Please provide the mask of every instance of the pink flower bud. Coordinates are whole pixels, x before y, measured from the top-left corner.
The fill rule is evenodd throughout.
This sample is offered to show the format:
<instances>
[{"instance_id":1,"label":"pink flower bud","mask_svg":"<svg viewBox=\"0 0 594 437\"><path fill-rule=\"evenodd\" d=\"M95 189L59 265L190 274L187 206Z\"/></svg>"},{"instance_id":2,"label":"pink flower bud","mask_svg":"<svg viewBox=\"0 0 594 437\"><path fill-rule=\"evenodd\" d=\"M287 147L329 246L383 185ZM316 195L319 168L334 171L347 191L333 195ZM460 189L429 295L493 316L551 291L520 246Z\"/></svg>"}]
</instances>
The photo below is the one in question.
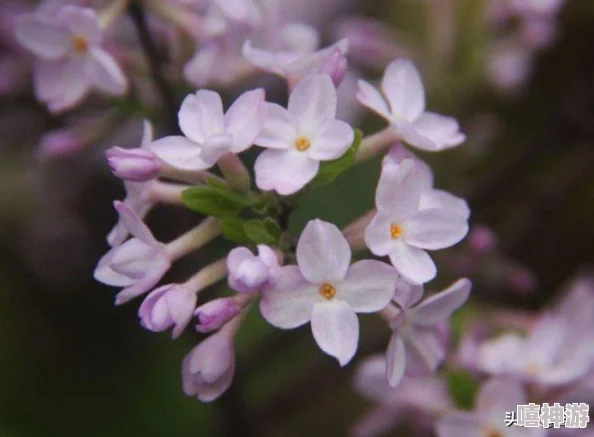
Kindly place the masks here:
<instances>
[{"instance_id":1,"label":"pink flower bud","mask_svg":"<svg viewBox=\"0 0 594 437\"><path fill-rule=\"evenodd\" d=\"M233 298L226 297L213 300L197 308L194 313L198 318L199 322L196 326L197 332L206 333L218 329L234 317L240 312L240 308Z\"/></svg>"},{"instance_id":2,"label":"pink flower bud","mask_svg":"<svg viewBox=\"0 0 594 437\"><path fill-rule=\"evenodd\" d=\"M184 359L182 365L182 384L185 394L189 396L197 396L202 402L209 402L218 398L228 389L232 382L235 366L234 348L232 338L224 332L220 331L198 344Z\"/></svg>"},{"instance_id":3,"label":"pink flower bud","mask_svg":"<svg viewBox=\"0 0 594 437\"><path fill-rule=\"evenodd\" d=\"M119 147L112 147L106 153L107 162L115 176L125 180L139 182L147 181L158 176L160 169L160 164L158 159L152 151L142 148L126 149Z\"/></svg>"},{"instance_id":4,"label":"pink flower bud","mask_svg":"<svg viewBox=\"0 0 594 437\"><path fill-rule=\"evenodd\" d=\"M484 254L493 251L496 245L497 241L496 235L491 229L486 226L480 225L475 225L471 231L469 237L469 244L471 249L475 252L479 254Z\"/></svg>"},{"instance_id":5,"label":"pink flower bud","mask_svg":"<svg viewBox=\"0 0 594 437\"><path fill-rule=\"evenodd\" d=\"M347 70L347 59L339 49L335 48L327 58L321 65L319 70L319 74L325 74L329 76L332 80L335 86L338 87L344 78Z\"/></svg>"},{"instance_id":6,"label":"pink flower bud","mask_svg":"<svg viewBox=\"0 0 594 437\"><path fill-rule=\"evenodd\" d=\"M275 280L280 269L278 260L273 249L264 245L258 245L258 255L253 255L250 250L244 247L239 247L232 250L227 257L228 278L228 282L231 288L239 292L253 292L258 290Z\"/></svg>"},{"instance_id":7,"label":"pink flower bud","mask_svg":"<svg viewBox=\"0 0 594 437\"><path fill-rule=\"evenodd\" d=\"M172 338L177 338L182 332L191 320L195 307L197 299L196 293L179 284L170 284L158 288L149 294L141 305L138 312L143 327L154 332L162 332L173 326Z\"/></svg>"},{"instance_id":8,"label":"pink flower bud","mask_svg":"<svg viewBox=\"0 0 594 437\"><path fill-rule=\"evenodd\" d=\"M61 129L48 132L42 138L39 147L39 152L42 157L51 158L57 158L70 155L77 152L83 148L86 144L84 140L70 129Z\"/></svg>"}]
</instances>

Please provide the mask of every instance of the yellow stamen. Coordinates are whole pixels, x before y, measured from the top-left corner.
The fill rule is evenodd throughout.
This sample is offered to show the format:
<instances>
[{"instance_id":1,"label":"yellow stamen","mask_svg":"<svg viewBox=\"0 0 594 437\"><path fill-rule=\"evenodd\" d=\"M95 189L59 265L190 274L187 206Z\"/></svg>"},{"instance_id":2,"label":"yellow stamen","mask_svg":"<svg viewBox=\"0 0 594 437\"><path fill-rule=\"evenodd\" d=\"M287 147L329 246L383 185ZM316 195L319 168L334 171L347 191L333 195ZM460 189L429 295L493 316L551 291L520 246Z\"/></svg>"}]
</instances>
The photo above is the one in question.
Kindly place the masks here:
<instances>
[{"instance_id":1,"label":"yellow stamen","mask_svg":"<svg viewBox=\"0 0 594 437\"><path fill-rule=\"evenodd\" d=\"M395 239L400 238L402 234L402 228L398 225L392 225L390 228L390 233L392 238Z\"/></svg>"},{"instance_id":2,"label":"yellow stamen","mask_svg":"<svg viewBox=\"0 0 594 437\"><path fill-rule=\"evenodd\" d=\"M322 296L327 299L330 300L335 297L336 293L336 291L335 287L331 285L326 283L320 287L319 291Z\"/></svg>"},{"instance_id":3,"label":"yellow stamen","mask_svg":"<svg viewBox=\"0 0 594 437\"><path fill-rule=\"evenodd\" d=\"M76 36L74 39L74 47L77 52L82 53L88 52L87 51L89 46L88 42L84 37L80 36Z\"/></svg>"},{"instance_id":4,"label":"yellow stamen","mask_svg":"<svg viewBox=\"0 0 594 437\"><path fill-rule=\"evenodd\" d=\"M310 140L305 137L299 137L295 142L295 146L298 151L305 151L309 149L311 145L311 144Z\"/></svg>"}]
</instances>

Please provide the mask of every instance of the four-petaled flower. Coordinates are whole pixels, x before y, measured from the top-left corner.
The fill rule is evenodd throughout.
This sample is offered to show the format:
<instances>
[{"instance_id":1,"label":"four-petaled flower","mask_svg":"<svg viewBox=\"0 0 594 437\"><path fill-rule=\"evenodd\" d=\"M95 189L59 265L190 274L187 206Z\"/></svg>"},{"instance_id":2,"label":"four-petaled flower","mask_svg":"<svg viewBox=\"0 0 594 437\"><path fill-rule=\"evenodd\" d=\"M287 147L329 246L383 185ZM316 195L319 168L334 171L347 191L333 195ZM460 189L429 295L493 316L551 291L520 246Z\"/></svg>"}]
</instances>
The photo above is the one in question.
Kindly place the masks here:
<instances>
[{"instance_id":1,"label":"four-petaled flower","mask_svg":"<svg viewBox=\"0 0 594 437\"><path fill-rule=\"evenodd\" d=\"M153 142L149 147L157 156L169 166L184 170L197 171L207 169L215 165L219 158L228 152L239 153L249 148L254 142L259 133L265 118L265 94L263 88L246 92L239 97L224 114L222 101L218 93L210 90L200 90L186 97L182 103L178 116L181 130L185 136L169 136Z\"/></svg>"},{"instance_id":2,"label":"four-petaled flower","mask_svg":"<svg viewBox=\"0 0 594 437\"><path fill-rule=\"evenodd\" d=\"M371 109L390 122L391 126L402 140L411 145L426 151L437 151L457 146L465 140L465 135L460 132L458 122L453 118L430 112L425 111L425 91L419 73L414 65L409 60L395 60L389 64L385 71L382 81L382 89L388 102L384 98L372 85L363 80L359 80L358 100L365 106Z\"/></svg>"},{"instance_id":3,"label":"four-petaled flower","mask_svg":"<svg viewBox=\"0 0 594 437\"><path fill-rule=\"evenodd\" d=\"M345 153L355 138L353 130L347 123L335 119L337 106L336 90L329 76L313 74L301 80L290 95L287 109L273 103L267 103L267 117L259 137L255 140L257 145L269 148L258 156L255 164L256 180L258 187L263 190L274 190L283 195L293 194L302 188L316 176L321 161L335 160Z\"/></svg>"},{"instance_id":4,"label":"four-petaled flower","mask_svg":"<svg viewBox=\"0 0 594 437\"><path fill-rule=\"evenodd\" d=\"M116 304L122 304L148 291L155 286L170 267L171 261L165 245L157 241L148 228L136 215L132 209L122 202L116 201L114 205L119 215L120 224L134 237L113 248L101 258L94 272L95 279L105 284L124 288L116 297Z\"/></svg>"},{"instance_id":5,"label":"four-petaled flower","mask_svg":"<svg viewBox=\"0 0 594 437\"><path fill-rule=\"evenodd\" d=\"M308 223L299 240L296 252L298 265L282 266L277 282L270 287L264 290L260 304L261 313L269 323L283 329L295 328L310 321L314 338L321 349L328 354L337 358L341 365L347 364L356 352L359 334L359 327L356 313L370 313L378 311L385 307L393 296L397 275L394 269L386 263L373 260L358 261L351 266L351 250L347 241L335 225L316 219Z\"/></svg>"},{"instance_id":6,"label":"four-petaled flower","mask_svg":"<svg viewBox=\"0 0 594 437\"><path fill-rule=\"evenodd\" d=\"M365 231L365 243L375 255L382 256L389 255L391 262L407 280L419 284L427 282L436 276L436 266L425 250L435 250L447 248L461 241L468 231L467 219L450 210L433 207L421 209L421 197L428 187L426 174L421 166L411 159L405 159L398 165L388 165L383 167L376 195L376 204L378 212Z\"/></svg>"},{"instance_id":7,"label":"four-petaled flower","mask_svg":"<svg viewBox=\"0 0 594 437\"><path fill-rule=\"evenodd\" d=\"M27 49L39 58L34 71L35 94L38 99L47 104L50 110L56 112L72 108L93 88L115 95L122 95L127 90L127 81L121 69L113 57L100 47L102 35L99 19L93 9L68 5L51 12L43 8L36 12L20 16L15 23L15 34L18 41Z\"/></svg>"}]
</instances>

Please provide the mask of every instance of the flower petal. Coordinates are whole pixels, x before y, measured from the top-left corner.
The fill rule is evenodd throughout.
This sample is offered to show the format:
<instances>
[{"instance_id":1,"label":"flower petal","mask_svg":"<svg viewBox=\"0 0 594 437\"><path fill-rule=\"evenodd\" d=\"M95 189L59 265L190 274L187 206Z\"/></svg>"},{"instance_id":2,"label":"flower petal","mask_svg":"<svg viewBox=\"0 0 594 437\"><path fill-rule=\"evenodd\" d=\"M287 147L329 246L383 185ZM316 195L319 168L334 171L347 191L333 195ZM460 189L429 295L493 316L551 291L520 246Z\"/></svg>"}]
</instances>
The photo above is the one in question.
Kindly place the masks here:
<instances>
[{"instance_id":1,"label":"flower petal","mask_svg":"<svg viewBox=\"0 0 594 437\"><path fill-rule=\"evenodd\" d=\"M269 288L263 290L260 302L260 310L264 318L272 325L282 329L292 329L307 323L311 318L314 305L324 299L319 293L318 287L311 286L305 279L296 265L281 267L277 281Z\"/></svg>"},{"instance_id":2,"label":"flower petal","mask_svg":"<svg viewBox=\"0 0 594 437\"><path fill-rule=\"evenodd\" d=\"M382 81L382 88L390 105L392 116L398 119L402 119L412 122L416 119L423 113L425 106L425 92L419 72L413 63L407 60L399 59L391 62L386 69Z\"/></svg>"},{"instance_id":3,"label":"flower petal","mask_svg":"<svg viewBox=\"0 0 594 437\"><path fill-rule=\"evenodd\" d=\"M349 124L338 120L333 119L326 120L315 134L311 143L311 146L307 152L310 157L314 159L323 161L336 159L345 154L353 142L354 138L354 132Z\"/></svg>"},{"instance_id":4,"label":"flower petal","mask_svg":"<svg viewBox=\"0 0 594 437\"><path fill-rule=\"evenodd\" d=\"M288 104L288 111L296 122L296 126L300 135L313 135L327 119L335 119L337 104L336 90L329 76L325 75L312 74L305 77L299 82L291 93Z\"/></svg>"},{"instance_id":5,"label":"flower petal","mask_svg":"<svg viewBox=\"0 0 594 437\"><path fill-rule=\"evenodd\" d=\"M390 234L391 218L388 213L378 212L374 217L369 225L365 228L365 243L372 253L379 256L385 256L389 254L393 246L393 241Z\"/></svg>"},{"instance_id":6,"label":"flower petal","mask_svg":"<svg viewBox=\"0 0 594 437\"><path fill-rule=\"evenodd\" d=\"M23 14L15 19L14 28L15 36L18 42L37 56L46 59L56 59L61 57L66 54L70 46L72 38L68 30L55 23L52 23L41 20L33 14Z\"/></svg>"},{"instance_id":7,"label":"flower petal","mask_svg":"<svg viewBox=\"0 0 594 437\"><path fill-rule=\"evenodd\" d=\"M311 324L313 336L321 350L336 358L342 366L346 365L353 357L357 350L359 335L359 326L357 316L347 303L336 299L329 301L317 303L313 309Z\"/></svg>"},{"instance_id":8,"label":"flower petal","mask_svg":"<svg viewBox=\"0 0 594 437\"><path fill-rule=\"evenodd\" d=\"M254 142L258 145L269 148L285 149L292 147L297 137L297 134L292 117L286 109L279 105L274 103L266 103L266 118L259 135Z\"/></svg>"},{"instance_id":9,"label":"flower petal","mask_svg":"<svg viewBox=\"0 0 594 437\"><path fill-rule=\"evenodd\" d=\"M421 285L411 283L401 276L399 276L396 283L395 288L395 292L393 297L393 301L397 303L402 309L406 309L410 308L418 302L422 297L424 293L424 287Z\"/></svg>"},{"instance_id":10,"label":"flower petal","mask_svg":"<svg viewBox=\"0 0 594 437\"><path fill-rule=\"evenodd\" d=\"M386 354L386 378L390 387L396 387L403 377L406 363L405 345L401 337L397 333L393 333L389 342Z\"/></svg>"},{"instance_id":11,"label":"flower petal","mask_svg":"<svg viewBox=\"0 0 594 437\"><path fill-rule=\"evenodd\" d=\"M219 94L213 91L203 89L187 96L182 103L178 115L180 128L186 137L195 142L202 143L212 135L224 133L224 119L222 102Z\"/></svg>"},{"instance_id":12,"label":"flower petal","mask_svg":"<svg viewBox=\"0 0 594 437\"><path fill-rule=\"evenodd\" d=\"M391 119L390 111L385 100L376 88L366 81L362 80L358 80L358 90L356 96L361 104L374 111L386 119L390 121Z\"/></svg>"},{"instance_id":13,"label":"flower petal","mask_svg":"<svg viewBox=\"0 0 594 437\"><path fill-rule=\"evenodd\" d=\"M256 89L244 93L236 99L234 103L229 108L227 112L224 116L225 126L225 132L233 135L233 143L231 151L234 153L242 152L250 147L258 136L265 120L266 116L265 90L261 89Z\"/></svg>"},{"instance_id":14,"label":"flower petal","mask_svg":"<svg viewBox=\"0 0 594 437\"><path fill-rule=\"evenodd\" d=\"M424 171L422 166L416 165L415 161L409 159L405 159L397 166L395 165L383 166L376 193L376 205L379 211L384 211L390 214L391 218L396 221L396 224L410 216L418 210L420 201L421 194L427 183L426 178L427 174Z\"/></svg>"},{"instance_id":15,"label":"flower petal","mask_svg":"<svg viewBox=\"0 0 594 437\"><path fill-rule=\"evenodd\" d=\"M455 282L446 289L430 297L411 310L410 318L415 324L427 326L433 325L450 317L453 312L466 302L469 296L472 284L469 279L463 278Z\"/></svg>"},{"instance_id":16,"label":"flower petal","mask_svg":"<svg viewBox=\"0 0 594 437\"><path fill-rule=\"evenodd\" d=\"M422 284L429 281L435 277L437 270L435 265L430 256L422 249L411 246L398 239L389 255L391 262L401 275L407 280L416 284Z\"/></svg>"},{"instance_id":17,"label":"flower petal","mask_svg":"<svg viewBox=\"0 0 594 437\"><path fill-rule=\"evenodd\" d=\"M518 382L500 378L492 378L485 383L481 388L477 396L476 404L476 408L479 412L486 413L495 409L505 411L510 411L514 410L516 406L525 404L527 400L523 387Z\"/></svg>"},{"instance_id":18,"label":"flower petal","mask_svg":"<svg viewBox=\"0 0 594 437\"><path fill-rule=\"evenodd\" d=\"M374 260L363 260L355 263L348 269L345 279L337 286L337 297L342 300L348 303L351 308L356 312L370 313L378 311L387 306L394 294L394 290L398 275L396 270L391 266L383 262Z\"/></svg>"},{"instance_id":19,"label":"flower petal","mask_svg":"<svg viewBox=\"0 0 594 437\"><path fill-rule=\"evenodd\" d=\"M283 150L269 149L260 154L256 160L255 165L256 181L258 188L264 191L269 190L275 190L282 195L288 195L293 194L301 189L314 178L318 171L319 167L319 162L310 158L304 153L293 150Z\"/></svg>"},{"instance_id":20,"label":"flower petal","mask_svg":"<svg viewBox=\"0 0 594 437\"><path fill-rule=\"evenodd\" d=\"M154 152L160 160L173 167L185 170L203 170L211 167L199 156L201 150L200 145L182 136L169 136L155 141L147 148Z\"/></svg>"},{"instance_id":21,"label":"flower petal","mask_svg":"<svg viewBox=\"0 0 594 437\"><path fill-rule=\"evenodd\" d=\"M209 168L215 165L220 158L225 154L230 151L233 144L233 135L229 134L217 134L209 137L202 145L200 149L200 158Z\"/></svg>"},{"instance_id":22,"label":"flower petal","mask_svg":"<svg viewBox=\"0 0 594 437\"><path fill-rule=\"evenodd\" d=\"M424 112L418 119L414 121L413 126L418 133L432 141L436 146L438 150L454 147L465 141L465 135L459 132L459 124L455 118L442 115L430 112Z\"/></svg>"},{"instance_id":23,"label":"flower petal","mask_svg":"<svg viewBox=\"0 0 594 437\"><path fill-rule=\"evenodd\" d=\"M150 230L129 206L123 202L119 201L115 201L114 206L119 215L119 219L130 234L148 244L153 245L159 244L152 234Z\"/></svg>"},{"instance_id":24,"label":"flower petal","mask_svg":"<svg viewBox=\"0 0 594 437\"><path fill-rule=\"evenodd\" d=\"M466 220L468 220L470 216L470 209L465 199L456 196L448 192L441 190L432 189L424 192L421 196L419 207L421 210L428 209L441 209L446 210L461 217Z\"/></svg>"},{"instance_id":25,"label":"flower petal","mask_svg":"<svg viewBox=\"0 0 594 437\"><path fill-rule=\"evenodd\" d=\"M96 13L93 9L89 8L80 7L72 5L67 5L61 8L60 8L56 15L56 20L70 30L72 34L83 38L91 45L98 45L101 41L102 33L98 17Z\"/></svg>"},{"instance_id":26,"label":"flower petal","mask_svg":"<svg viewBox=\"0 0 594 437\"><path fill-rule=\"evenodd\" d=\"M155 263L145 276L134 284L124 289L116 295L115 305L121 305L151 290L161 279L170 267L170 263L164 259L163 261Z\"/></svg>"},{"instance_id":27,"label":"flower petal","mask_svg":"<svg viewBox=\"0 0 594 437\"><path fill-rule=\"evenodd\" d=\"M438 437L476 437L482 435L482 427L483 425L477 416L471 413L456 412L449 414L437 422L436 427L436 432Z\"/></svg>"},{"instance_id":28,"label":"flower petal","mask_svg":"<svg viewBox=\"0 0 594 437\"><path fill-rule=\"evenodd\" d=\"M89 90L89 83L85 73L85 68L86 58L82 57L71 57L63 60L49 61L41 60L35 63L34 78L35 95L38 99L46 103L51 111L55 113L70 109L83 99Z\"/></svg>"},{"instance_id":29,"label":"flower petal","mask_svg":"<svg viewBox=\"0 0 594 437\"><path fill-rule=\"evenodd\" d=\"M113 270L111 266L114 253L114 248L108 252L100 259L98 264L94 271L93 275L96 280L104 284L113 286L126 287L135 283L134 279Z\"/></svg>"},{"instance_id":30,"label":"flower petal","mask_svg":"<svg viewBox=\"0 0 594 437\"><path fill-rule=\"evenodd\" d=\"M433 374L437 369L440 363L445 359L446 350L438 328L415 328L402 333L406 346L407 359L406 368L406 374L412 376L427 376Z\"/></svg>"},{"instance_id":31,"label":"flower petal","mask_svg":"<svg viewBox=\"0 0 594 437\"><path fill-rule=\"evenodd\" d=\"M318 219L314 219L308 222L299 239L296 251L297 262L304 277L312 284L337 283L345 279L351 260L351 249L346 239L335 225Z\"/></svg>"},{"instance_id":32,"label":"flower petal","mask_svg":"<svg viewBox=\"0 0 594 437\"><path fill-rule=\"evenodd\" d=\"M112 56L102 49L96 48L89 51L89 59L86 71L91 83L101 90L114 95L121 95L125 93L127 88L127 80L123 72L118 64Z\"/></svg>"},{"instance_id":33,"label":"flower petal","mask_svg":"<svg viewBox=\"0 0 594 437\"><path fill-rule=\"evenodd\" d=\"M392 127L396 130L397 134L401 139L402 141L423 151L435 152L440 150L437 144L435 143L429 138L419 132L415 126L407 121L393 122Z\"/></svg>"},{"instance_id":34,"label":"flower petal","mask_svg":"<svg viewBox=\"0 0 594 437\"><path fill-rule=\"evenodd\" d=\"M435 250L446 248L451 246L462 240L466 235L468 231L468 221L454 213L445 210L435 209L426 209L418 212L407 220L402 224L403 238L407 244L424 249Z\"/></svg>"}]
</instances>

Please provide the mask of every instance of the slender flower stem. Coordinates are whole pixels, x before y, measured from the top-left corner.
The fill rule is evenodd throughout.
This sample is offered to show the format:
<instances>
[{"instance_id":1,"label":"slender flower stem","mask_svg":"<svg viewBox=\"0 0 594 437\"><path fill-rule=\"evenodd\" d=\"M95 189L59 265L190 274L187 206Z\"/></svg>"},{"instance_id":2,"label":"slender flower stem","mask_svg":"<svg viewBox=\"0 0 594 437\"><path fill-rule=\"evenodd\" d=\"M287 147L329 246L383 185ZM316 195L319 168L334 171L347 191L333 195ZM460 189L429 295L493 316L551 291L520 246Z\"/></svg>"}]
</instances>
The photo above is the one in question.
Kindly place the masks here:
<instances>
[{"instance_id":1,"label":"slender flower stem","mask_svg":"<svg viewBox=\"0 0 594 437\"><path fill-rule=\"evenodd\" d=\"M175 184L158 181L154 181L154 182L151 186L151 191L150 195L152 200L159 202L176 205L183 205L182 196L182 192L186 189L190 187L189 185Z\"/></svg>"},{"instance_id":2,"label":"slender flower stem","mask_svg":"<svg viewBox=\"0 0 594 437\"><path fill-rule=\"evenodd\" d=\"M356 156L355 161L358 162L362 162L367 160L380 153L398 139L396 132L389 126L372 135L368 136L363 139Z\"/></svg>"},{"instance_id":3,"label":"slender flower stem","mask_svg":"<svg viewBox=\"0 0 594 437\"><path fill-rule=\"evenodd\" d=\"M223 258L202 268L188 280L185 283L189 290L193 290L197 293L215 283L223 279L227 275L226 258Z\"/></svg>"},{"instance_id":4,"label":"slender flower stem","mask_svg":"<svg viewBox=\"0 0 594 437\"><path fill-rule=\"evenodd\" d=\"M220 234L220 220L213 217L208 217L199 225L167 244L167 250L170 257L175 260L187 255L187 254L204 246L215 238Z\"/></svg>"},{"instance_id":5,"label":"slender flower stem","mask_svg":"<svg viewBox=\"0 0 594 437\"><path fill-rule=\"evenodd\" d=\"M127 7L130 0L112 0L109 4L102 9L98 11L98 16L100 24L101 29L104 30L110 27L116 19L122 15Z\"/></svg>"},{"instance_id":6,"label":"slender flower stem","mask_svg":"<svg viewBox=\"0 0 594 437\"><path fill-rule=\"evenodd\" d=\"M163 59L150 33L146 20L145 14L139 0L135 0L130 5L128 9L129 14L136 28L140 41L141 45L149 63L152 77L155 85L162 99L167 119L167 129L169 134L176 134L180 132L177 120L178 103L174 93L165 79L162 71L163 63Z\"/></svg>"},{"instance_id":7,"label":"slender flower stem","mask_svg":"<svg viewBox=\"0 0 594 437\"><path fill-rule=\"evenodd\" d=\"M342 232L345 237L353 250L360 250L365 248L365 230L370 223L377 212L375 209L372 209L359 218L354 221L345 227Z\"/></svg>"},{"instance_id":8,"label":"slender flower stem","mask_svg":"<svg viewBox=\"0 0 594 437\"><path fill-rule=\"evenodd\" d=\"M391 304L390 304L378 313L389 325L401 312L397 307Z\"/></svg>"},{"instance_id":9,"label":"slender flower stem","mask_svg":"<svg viewBox=\"0 0 594 437\"><path fill-rule=\"evenodd\" d=\"M222 183L226 183L225 180L214 174L206 170L202 171L195 171L183 170L177 169L163 165L160 172L160 176L166 178L192 184L199 184L203 183L208 179L213 179L218 181Z\"/></svg>"},{"instance_id":10,"label":"slender flower stem","mask_svg":"<svg viewBox=\"0 0 594 437\"><path fill-rule=\"evenodd\" d=\"M221 157L218 162L218 166L227 181L231 187L243 192L249 192L251 185L251 181L249 173L246 167L241 160L236 154L229 152Z\"/></svg>"}]
</instances>

